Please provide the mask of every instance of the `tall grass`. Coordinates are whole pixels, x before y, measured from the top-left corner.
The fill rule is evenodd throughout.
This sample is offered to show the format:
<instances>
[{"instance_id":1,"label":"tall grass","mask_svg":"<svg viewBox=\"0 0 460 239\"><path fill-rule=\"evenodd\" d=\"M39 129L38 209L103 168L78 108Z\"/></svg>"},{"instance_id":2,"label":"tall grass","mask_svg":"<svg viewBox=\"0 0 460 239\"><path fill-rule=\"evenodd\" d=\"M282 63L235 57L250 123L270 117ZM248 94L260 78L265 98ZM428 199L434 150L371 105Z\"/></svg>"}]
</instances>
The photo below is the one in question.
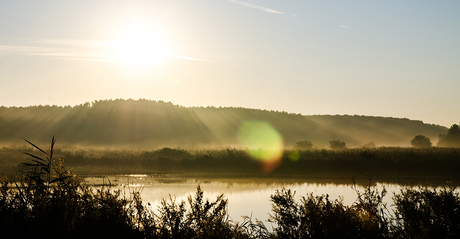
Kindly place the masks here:
<instances>
[{"instance_id":1,"label":"tall grass","mask_svg":"<svg viewBox=\"0 0 460 239\"><path fill-rule=\"evenodd\" d=\"M446 180L459 178L457 171L460 166L460 148L439 148L435 147L424 149L413 148L381 147L379 148L357 148L341 150L314 149L306 150L286 150L270 174L279 176L288 175L311 177L349 177L354 174L364 175L368 172L372 173L375 179L405 177L437 177ZM260 175L264 174L264 166L262 161L254 159L243 150L234 148L209 150L192 150L164 148L159 150L129 150L119 149L111 150L107 149L101 150L90 149L66 150L55 149L54 157L61 157L66 159L66 164L79 174L104 174L137 173L149 174L162 173L189 174L204 173ZM33 154L35 148L5 148L0 148L0 170L11 174L15 171L18 164L23 161L22 150Z\"/></svg>"},{"instance_id":2,"label":"tall grass","mask_svg":"<svg viewBox=\"0 0 460 239\"><path fill-rule=\"evenodd\" d=\"M402 177L441 177L445 180L459 178L457 171L460 166L460 148L442 148L434 147L425 149L390 147L382 147L378 148L356 148L337 151L325 149L295 150L286 150L270 175L290 175L312 177L327 177L334 176L349 177L354 174L364 175L368 172L372 173L376 179L383 177L391 178ZM53 157L61 157L66 159L66 164L79 174L107 174L130 173L142 173L146 174L163 173L191 174L198 173L239 174L264 174L262 161L256 160L247 154L245 150L232 148L208 150L191 150L164 148L159 150L91 149L69 149L65 150L55 149ZM23 152L34 154L35 147L24 148L26 147L15 148L3 147L0 151L0 170L12 174L23 160Z\"/></svg>"},{"instance_id":3,"label":"tall grass","mask_svg":"<svg viewBox=\"0 0 460 239\"><path fill-rule=\"evenodd\" d=\"M204 198L203 193L199 184L195 194L189 196L187 201L177 202L173 196L163 200L156 211L142 201L139 190L126 195L122 191L106 186L96 190L84 184L70 171L65 168L63 160L54 160L54 148L55 142L53 138L49 152L45 151L29 142L40 154L27 153L30 160L22 164L23 170L16 178L3 177L0 181L0 235L12 235L20 238L37 237L60 238L460 238L460 197L454 188L447 186L440 190L424 188L414 189L404 189L393 195L394 210L390 211L382 201L387 193L385 189L378 191L369 184L362 193L355 188L358 200L350 206L344 205L341 199L330 199L328 195L315 195L311 193L301 197L299 202L294 199L295 192L288 189L277 190L270 198L272 205L270 220L274 229L269 231L263 222L246 216L241 223L234 222L228 215L228 200L221 194L213 201Z\"/></svg>"}]
</instances>

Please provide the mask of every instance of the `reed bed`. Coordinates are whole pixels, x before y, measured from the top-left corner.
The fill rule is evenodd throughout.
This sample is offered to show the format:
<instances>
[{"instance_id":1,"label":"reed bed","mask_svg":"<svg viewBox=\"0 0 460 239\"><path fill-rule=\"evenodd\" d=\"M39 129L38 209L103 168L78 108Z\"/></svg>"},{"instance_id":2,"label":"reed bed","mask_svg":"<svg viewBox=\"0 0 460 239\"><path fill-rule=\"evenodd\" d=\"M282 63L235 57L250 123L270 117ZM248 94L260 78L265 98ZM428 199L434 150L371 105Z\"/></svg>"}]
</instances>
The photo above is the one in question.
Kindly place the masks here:
<instances>
[{"instance_id":1,"label":"reed bed","mask_svg":"<svg viewBox=\"0 0 460 239\"><path fill-rule=\"evenodd\" d=\"M355 148L340 150L319 149L301 150L285 150L272 169L268 174L274 176L289 175L299 177L350 177L350 175L365 175L369 172L374 175L375 179L384 177L388 178L407 177L441 177L445 180L459 178L457 171L460 166L460 148L442 148L438 147L422 148L378 147L380 148ZM90 149L55 150L54 155L66 159L66 165L79 174L115 174L132 173L155 174L169 173L180 174L189 174L206 173L268 175L264 168L264 162L253 158L243 149L230 148L206 150L188 150L177 148L164 148L156 150ZM37 154L37 150L33 148L22 147L18 148L4 147L0 149L0 170L11 173L17 171L17 165L24 160L24 153Z\"/></svg>"}]
</instances>

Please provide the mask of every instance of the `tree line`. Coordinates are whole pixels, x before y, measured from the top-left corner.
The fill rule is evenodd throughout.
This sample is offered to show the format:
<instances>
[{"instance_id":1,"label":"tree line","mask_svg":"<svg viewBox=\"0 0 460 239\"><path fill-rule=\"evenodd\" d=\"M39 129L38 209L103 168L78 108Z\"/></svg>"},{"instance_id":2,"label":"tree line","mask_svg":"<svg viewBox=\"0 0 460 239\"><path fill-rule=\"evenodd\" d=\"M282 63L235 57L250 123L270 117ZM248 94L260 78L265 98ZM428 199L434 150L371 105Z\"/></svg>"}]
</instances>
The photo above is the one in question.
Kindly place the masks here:
<instances>
[{"instance_id":1,"label":"tree line","mask_svg":"<svg viewBox=\"0 0 460 239\"><path fill-rule=\"evenodd\" d=\"M328 148L331 140L339 139L350 147L359 147L370 142L380 146L410 146L410 140L416 135L423 135L432 139L448 131L444 126L426 124L421 121L386 117L377 117L354 115L303 115L274 111L229 107L185 107L167 102L141 99L137 100L114 99L116 100L101 100L74 106L56 106L0 107L0 144L22 143L20 138L27 138L38 143L46 143L49 135L56 135L62 143L81 146L102 147L137 148L147 149L169 147L201 148L234 146L239 144L237 133L243 123L250 121L262 121L268 123L282 136L285 147L290 149L296 142L307 139L314 143L316 147Z\"/></svg>"},{"instance_id":2,"label":"tree line","mask_svg":"<svg viewBox=\"0 0 460 239\"><path fill-rule=\"evenodd\" d=\"M453 124L445 135L440 133L438 137L438 141L436 145L439 147L460 147L460 130L458 124ZM429 138L423 135L416 135L410 142L413 147L420 148L429 148L433 146L433 144ZM294 145L294 149L303 150L308 150L313 148L313 143L308 140L301 140ZM335 150L339 150L346 149L346 142L341 141L339 140L335 140L329 141L329 148ZM370 142L363 145L362 148L372 148L376 147L375 142Z\"/></svg>"}]
</instances>

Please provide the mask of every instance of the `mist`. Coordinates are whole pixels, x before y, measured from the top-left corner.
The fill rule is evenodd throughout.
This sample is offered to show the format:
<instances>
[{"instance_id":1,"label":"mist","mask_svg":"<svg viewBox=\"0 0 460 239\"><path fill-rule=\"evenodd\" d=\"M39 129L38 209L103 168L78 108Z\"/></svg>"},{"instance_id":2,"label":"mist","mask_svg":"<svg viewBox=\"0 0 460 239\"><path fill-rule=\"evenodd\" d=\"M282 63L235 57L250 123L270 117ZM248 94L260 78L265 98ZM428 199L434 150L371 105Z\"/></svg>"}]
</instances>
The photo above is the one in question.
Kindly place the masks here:
<instances>
[{"instance_id":1,"label":"mist","mask_svg":"<svg viewBox=\"0 0 460 239\"><path fill-rule=\"evenodd\" d=\"M53 134L62 145L73 147L146 149L157 149L165 147L178 147L190 149L233 147L246 147L238 140L237 133L244 122L262 122L271 126L280 136L284 148L292 148L297 141L306 140L312 142L314 148L327 148L331 139L345 141L348 147L360 147L372 142L377 146L410 146L411 139L416 135L424 135L436 143L438 135L447 132L448 128L438 125L426 124L418 120L384 117L349 115L313 115L307 116L283 112L254 109L227 107L184 107L168 102L141 99L137 100L116 99L95 101L73 106L58 106L0 107L0 142L4 145L14 145L23 143L22 139L26 139L39 143L47 143Z\"/></svg>"}]
</instances>

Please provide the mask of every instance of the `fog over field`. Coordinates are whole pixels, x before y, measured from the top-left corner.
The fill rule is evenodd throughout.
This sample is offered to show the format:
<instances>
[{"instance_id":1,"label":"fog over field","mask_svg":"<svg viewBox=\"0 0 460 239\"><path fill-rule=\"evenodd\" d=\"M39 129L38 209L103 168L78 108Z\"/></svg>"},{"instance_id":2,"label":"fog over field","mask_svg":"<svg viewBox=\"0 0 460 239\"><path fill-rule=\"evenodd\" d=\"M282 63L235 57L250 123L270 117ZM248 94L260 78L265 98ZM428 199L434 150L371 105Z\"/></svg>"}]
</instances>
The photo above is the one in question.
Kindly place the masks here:
<instances>
[{"instance_id":1,"label":"fog over field","mask_svg":"<svg viewBox=\"0 0 460 239\"><path fill-rule=\"evenodd\" d=\"M164 147L201 148L210 148L233 147L237 148L254 147L263 147L263 145L249 145L240 140L245 126L250 130L269 131L278 138L282 148L292 148L297 141L310 140L315 148L328 148L331 140L340 140L346 142L347 147L361 147L372 142L377 146L411 146L411 140L417 135L424 135L436 144L439 134L445 134L449 128L437 125L427 124L417 120L355 115L312 115L306 116L292 113L243 108L185 107L168 102L145 100L125 100L120 99L94 101L71 107L47 106L13 107L0 107L0 141L4 144L23 144L22 138L39 143L47 143L53 134L62 145L69 144L76 146L146 149L154 149ZM253 137L272 137L263 134Z\"/></svg>"}]
</instances>

